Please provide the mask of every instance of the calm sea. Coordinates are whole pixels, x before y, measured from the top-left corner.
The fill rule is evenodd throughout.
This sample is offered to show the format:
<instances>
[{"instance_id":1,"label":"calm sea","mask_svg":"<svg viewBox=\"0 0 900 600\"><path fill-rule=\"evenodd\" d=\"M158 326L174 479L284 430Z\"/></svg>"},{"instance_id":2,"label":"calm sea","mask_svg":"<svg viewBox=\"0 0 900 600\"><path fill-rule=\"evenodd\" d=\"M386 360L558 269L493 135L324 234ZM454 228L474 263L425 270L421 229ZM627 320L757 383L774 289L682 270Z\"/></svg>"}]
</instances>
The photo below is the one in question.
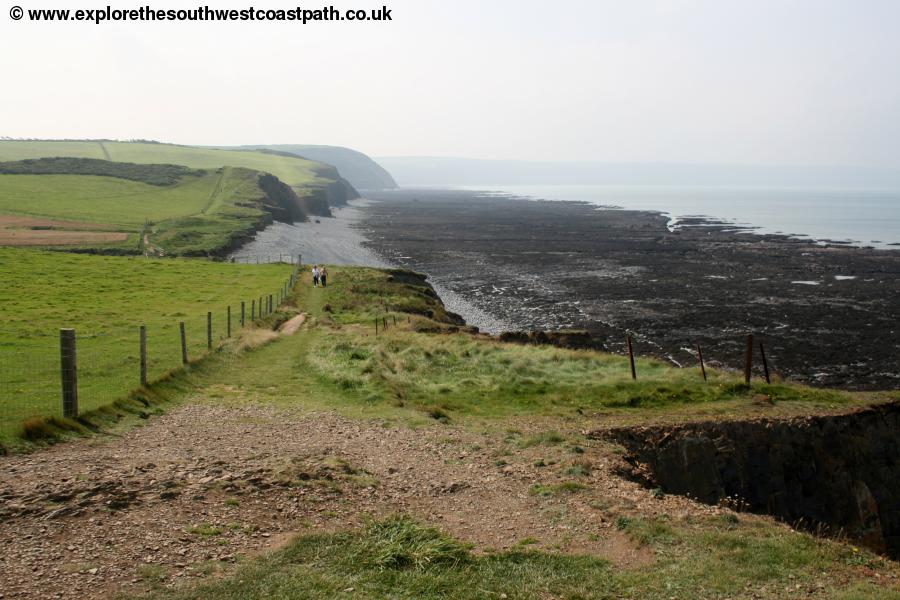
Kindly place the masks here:
<instances>
[{"instance_id":1,"label":"calm sea","mask_svg":"<svg viewBox=\"0 0 900 600\"><path fill-rule=\"evenodd\" d=\"M699 216L728 222L742 228L751 228L760 233L779 233L818 240L830 240L882 247L900 243L900 190L848 190L840 189L685 187L651 186L511 186L466 187L473 190L488 190L537 199L585 201L599 205L629 209L661 211L670 217L670 226L677 227L679 219Z\"/></svg>"}]
</instances>

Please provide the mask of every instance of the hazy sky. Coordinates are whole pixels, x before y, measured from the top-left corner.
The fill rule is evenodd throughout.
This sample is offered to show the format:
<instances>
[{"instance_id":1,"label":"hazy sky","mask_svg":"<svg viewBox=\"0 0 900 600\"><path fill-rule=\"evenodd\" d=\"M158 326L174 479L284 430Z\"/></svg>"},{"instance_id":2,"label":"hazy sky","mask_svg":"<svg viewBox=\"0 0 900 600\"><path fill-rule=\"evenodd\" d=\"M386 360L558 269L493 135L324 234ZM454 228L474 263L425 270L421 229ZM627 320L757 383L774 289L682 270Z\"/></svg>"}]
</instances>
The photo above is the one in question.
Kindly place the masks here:
<instances>
[{"instance_id":1,"label":"hazy sky","mask_svg":"<svg viewBox=\"0 0 900 600\"><path fill-rule=\"evenodd\" d=\"M393 22L296 24L290 23L41 23L10 20L8 8L83 8L151 5L157 9L194 7L194 3L160 0L129 2L113 0L6 0L0 12L0 135L19 137L63 137L148 138L187 144L309 143L348 145L373 155L429 155L548 160L655 161L782 164L841 164L900 167L900 0L543 0L384 0L392 10ZM210 6L286 8L297 4L275 0L209 1ZM338 9L380 7L383 1L335 0Z\"/></svg>"}]
</instances>

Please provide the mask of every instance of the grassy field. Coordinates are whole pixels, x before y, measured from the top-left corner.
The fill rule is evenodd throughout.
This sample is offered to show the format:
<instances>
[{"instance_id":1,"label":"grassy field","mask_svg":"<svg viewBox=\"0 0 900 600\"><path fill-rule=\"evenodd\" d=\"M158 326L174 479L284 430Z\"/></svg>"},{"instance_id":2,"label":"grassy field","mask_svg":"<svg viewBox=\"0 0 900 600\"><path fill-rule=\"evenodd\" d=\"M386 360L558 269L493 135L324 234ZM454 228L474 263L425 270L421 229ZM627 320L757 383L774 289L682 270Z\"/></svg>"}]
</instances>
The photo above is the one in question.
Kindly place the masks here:
<instances>
[{"instance_id":1,"label":"grassy field","mask_svg":"<svg viewBox=\"0 0 900 600\"><path fill-rule=\"evenodd\" d=\"M0 215L24 215L62 221L78 221L103 225L102 232L124 232L126 236L96 233L79 235L70 223L0 224L0 241L6 245L62 246L68 249L99 250L108 253L157 253L192 256L217 254L253 233L265 215L258 202L269 196L257 182L258 173L270 173L293 190L297 197L287 200L291 217L302 217L302 212L328 210L327 203L316 193L332 181L327 173L321 175L324 165L296 157L253 151L211 149L152 143L96 142L0 141L0 161L20 170L0 175ZM22 174L22 161L43 159L65 165L67 159L85 159L94 166L49 174ZM162 165L175 165L203 171L183 174L172 185L153 185L166 177L142 180L140 164L163 170ZM142 226L148 221L152 223L148 247L143 246ZM117 168L125 173L116 177L99 176ZM38 168L32 173L48 173Z\"/></svg>"},{"instance_id":2,"label":"grassy field","mask_svg":"<svg viewBox=\"0 0 900 600\"><path fill-rule=\"evenodd\" d=\"M24 419L38 415L60 414L59 369L59 328L75 328L78 336L79 402L84 411L106 404L138 387L138 326L148 327L149 373L152 379L180 365L178 322L185 321L190 354L194 358L206 352L206 312L213 311L214 336L217 340L225 335L226 306L232 306L232 326L237 329L241 300L247 303L248 314L251 300L277 291L292 271L290 265L240 265L194 260L159 260L140 258L104 257L0 248L0 266L4 284L0 289L0 442L14 440Z\"/></svg>"},{"instance_id":3,"label":"grassy field","mask_svg":"<svg viewBox=\"0 0 900 600\"><path fill-rule=\"evenodd\" d=\"M10 240L7 245L59 245L68 249L94 249L108 253L187 255L213 254L231 246L235 238L251 234L268 213L263 207L268 197L258 184L259 171L227 167L212 170L167 174L163 184L130 179L143 175L155 182L153 170L165 170L164 166L82 160L99 171L115 174L118 169L124 173L116 176L76 174L0 174L0 217L25 216L48 219L25 227L14 222L6 224L5 233L16 232L19 236ZM97 231L126 232L126 240L96 241ZM69 167L78 172L79 163L76 159ZM135 167L149 172L135 174ZM82 231L82 240L72 234Z\"/></svg>"},{"instance_id":4,"label":"grassy field","mask_svg":"<svg viewBox=\"0 0 900 600\"><path fill-rule=\"evenodd\" d=\"M0 187L4 191L0 198L0 212L7 214L19 214L128 227L131 231L138 231L147 220L157 221L199 213L203 209L216 187L221 174L209 173L204 176L187 178L175 185L163 187L111 177L76 175L0 175Z\"/></svg>"},{"instance_id":5,"label":"grassy field","mask_svg":"<svg viewBox=\"0 0 900 600\"><path fill-rule=\"evenodd\" d=\"M215 169L225 166L239 167L271 173L292 187L301 188L317 181L316 168L318 163L299 158L252 151L233 151L154 143L100 142L0 141L0 161L15 161L32 158L55 157L75 157L103 159L112 161L151 164L176 164L198 169Z\"/></svg>"},{"instance_id":6,"label":"grassy field","mask_svg":"<svg viewBox=\"0 0 900 600\"><path fill-rule=\"evenodd\" d=\"M333 267L328 289L300 285L291 300L311 316L302 335L282 339L243 356L208 364L196 374L197 397L209 396L216 405L276 406L290 411L335 411L390 427L412 427L435 439L456 426L504 438L503 463L530 460L528 450L568 447L573 441L553 429L577 430L601 416L605 424L718 416L733 417L753 414L760 398L765 398L768 414L813 413L865 402L862 396L780 383L744 385L736 374L711 370L708 384L693 370L676 369L654 360L638 360L639 382L632 382L626 358L593 352L507 344L457 330L423 285L376 270ZM586 554L530 550L528 540L510 551L474 550L466 543L403 515L377 519L360 529L302 535L277 552L245 561L221 576L175 590L164 588L149 594L152 598L329 598L351 596L370 598L651 598L794 598L799 596L841 599L900 598L897 586L879 583L878 577L893 577L891 563L844 542L817 538L759 518L732 515L642 517L601 504L591 509L655 558L626 568ZM552 501L557 493L575 494L589 487L580 482L567 488L533 486L534 494ZM389 330L375 333L374 318L387 319Z\"/></svg>"}]
</instances>

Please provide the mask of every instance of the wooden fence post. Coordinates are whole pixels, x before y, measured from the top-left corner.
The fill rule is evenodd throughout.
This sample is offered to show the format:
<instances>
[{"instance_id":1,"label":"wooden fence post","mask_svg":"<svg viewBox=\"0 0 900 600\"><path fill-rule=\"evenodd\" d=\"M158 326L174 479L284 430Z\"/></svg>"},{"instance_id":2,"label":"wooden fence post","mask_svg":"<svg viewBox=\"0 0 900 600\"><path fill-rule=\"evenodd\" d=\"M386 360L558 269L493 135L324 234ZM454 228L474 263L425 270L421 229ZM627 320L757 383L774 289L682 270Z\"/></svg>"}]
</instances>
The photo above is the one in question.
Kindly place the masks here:
<instances>
[{"instance_id":1,"label":"wooden fence post","mask_svg":"<svg viewBox=\"0 0 900 600\"><path fill-rule=\"evenodd\" d=\"M377 316L374 321L375 325L375 331L376 337L378 334L378 321Z\"/></svg>"},{"instance_id":2,"label":"wooden fence post","mask_svg":"<svg viewBox=\"0 0 900 600\"><path fill-rule=\"evenodd\" d=\"M146 327L143 325L140 326L140 385L143 387L147 385L147 350Z\"/></svg>"},{"instance_id":3,"label":"wooden fence post","mask_svg":"<svg viewBox=\"0 0 900 600\"><path fill-rule=\"evenodd\" d=\"M227 307L226 334L226 338L230 338L231 336L231 308L229 304Z\"/></svg>"},{"instance_id":4,"label":"wooden fence post","mask_svg":"<svg viewBox=\"0 0 900 600\"><path fill-rule=\"evenodd\" d=\"M746 384L749 385L751 380L752 359L753 349L753 334L748 334L747 339L747 346L745 360L744 375Z\"/></svg>"},{"instance_id":5,"label":"wooden fence post","mask_svg":"<svg viewBox=\"0 0 900 600\"><path fill-rule=\"evenodd\" d=\"M62 390L62 408L64 417L73 418L78 417L77 371L76 348L76 333L74 329L60 329L61 382Z\"/></svg>"},{"instance_id":6,"label":"wooden fence post","mask_svg":"<svg viewBox=\"0 0 900 600\"><path fill-rule=\"evenodd\" d=\"M765 352L764 347L761 341L759 345L764 371L765 379L767 384L771 383L767 361Z\"/></svg>"},{"instance_id":7,"label":"wooden fence post","mask_svg":"<svg viewBox=\"0 0 900 600\"><path fill-rule=\"evenodd\" d=\"M212 350L212 313L208 311L207 316L207 334L208 350Z\"/></svg>"},{"instance_id":8,"label":"wooden fence post","mask_svg":"<svg viewBox=\"0 0 900 600\"><path fill-rule=\"evenodd\" d=\"M181 344L182 360L184 366L188 365L188 357L186 339L185 329L185 325L183 321L179 323L180 331L180 340Z\"/></svg>"},{"instance_id":9,"label":"wooden fence post","mask_svg":"<svg viewBox=\"0 0 900 600\"><path fill-rule=\"evenodd\" d=\"M241 310L240 323L242 329L245 325L245 303L243 300L241 303Z\"/></svg>"},{"instance_id":10,"label":"wooden fence post","mask_svg":"<svg viewBox=\"0 0 900 600\"><path fill-rule=\"evenodd\" d=\"M627 337L627 347L629 358L632 379L637 380L634 358L632 343L632 338L629 334Z\"/></svg>"},{"instance_id":11,"label":"wooden fence post","mask_svg":"<svg viewBox=\"0 0 900 600\"><path fill-rule=\"evenodd\" d=\"M707 377L703 358L702 351L700 344L698 342L697 347L698 357L702 374L704 381L707 381Z\"/></svg>"},{"instance_id":12,"label":"wooden fence post","mask_svg":"<svg viewBox=\"0 0 900 600\"><path fill-rule=\"evenodd\" d=\"M256 318L256 301L255 299L251 301L251 321L255 320Z\"/></svg>"}]
</instances>

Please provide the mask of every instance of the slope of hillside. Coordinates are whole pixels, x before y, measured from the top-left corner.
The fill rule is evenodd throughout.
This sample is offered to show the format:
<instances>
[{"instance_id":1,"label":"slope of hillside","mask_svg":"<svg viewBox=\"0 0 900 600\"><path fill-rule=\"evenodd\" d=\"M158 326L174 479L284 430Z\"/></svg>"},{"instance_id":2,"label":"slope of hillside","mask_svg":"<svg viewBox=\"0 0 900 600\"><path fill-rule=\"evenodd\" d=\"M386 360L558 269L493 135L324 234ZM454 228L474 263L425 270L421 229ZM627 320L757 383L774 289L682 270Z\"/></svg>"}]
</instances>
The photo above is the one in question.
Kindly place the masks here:
<instances>
[{"instance_id":1,"label":"slope of hillside","mask_svg":"<svg viewBox=\"0 0 900 600\"><path fill-rule=\"evenodd\" d=\"M293 188L298 197L302 199L308 215L329 216L328 205L334 196L336 203L347 200L344 196L335 193L343 188L326 165L285 153L205 148L150 142L84 141L34 141L0 140L0 161L16 161L33 158L58 157L73 157L103 159L111 161L148 164L170 164L181 165L196 169L214 169L225 166L240 167L270 173Z\"/></svg>"},{"instance_id":2,"label":"slope of hillside","mask_svg":"<svg viewBox=\"0 0 900 600\"><path fill-rule=\"evenodd\" d=\"M231 249L273 220L292 222L306 219L305 205L292 189L272 175L249 169L230 167L194 170L179 166L111 162L97 159L57 158L0 163L0 245L62 247L66 249L122 254L219 255Z\"/></svg>"},{"instance_id":3,"label":"slope of hillside","mask_svg":"<svg viewBox=\"0 0 900 600\"><path fill-rule=\"evenodd\" d=\"M10 582L3 591L18 598L44 598L63 591L81 597L216 599L277 598L650 598L900 598L898 564L857 546L843 536L833 539L798 531L770 517L741 512L739 503L711 506L621 477L628 458L622 446L586 435L596 426L844 412L864 401L862 396L779 383L745 385L735 374L710 370L708 384L694 370L676 369L655 360L639 360L640 381L631 381L627 358L597 352L505 343L469 332L443 306L423 277L410 272L334 267L327 288L313 288L307 273L288 301L258 332L273 342L248 352L223 351L151 391L176 399L162 416L148 418L140 428L0 461L5 503L0 509L0 543L18 550L0 555L0 570ZM273 327L304 312L302 329L293 335L275 334Z\"/></svg>"},{"instance_id":4,"label":"slope of hillside","mask_svg":"<svg viewBox=\"0 0 900 600\"><path fill-rule=\"evenodd\" d=\"M394 179L388 171L367 155L349 148L334 146L291 144L275 144L273 145L261 145L245 146L241 148L256 149L266 149L289 153L331 165L337 168L341 175L357 189L364 190L375 190L394 189L398 187Z\"/></svg>"}]
</instances>

